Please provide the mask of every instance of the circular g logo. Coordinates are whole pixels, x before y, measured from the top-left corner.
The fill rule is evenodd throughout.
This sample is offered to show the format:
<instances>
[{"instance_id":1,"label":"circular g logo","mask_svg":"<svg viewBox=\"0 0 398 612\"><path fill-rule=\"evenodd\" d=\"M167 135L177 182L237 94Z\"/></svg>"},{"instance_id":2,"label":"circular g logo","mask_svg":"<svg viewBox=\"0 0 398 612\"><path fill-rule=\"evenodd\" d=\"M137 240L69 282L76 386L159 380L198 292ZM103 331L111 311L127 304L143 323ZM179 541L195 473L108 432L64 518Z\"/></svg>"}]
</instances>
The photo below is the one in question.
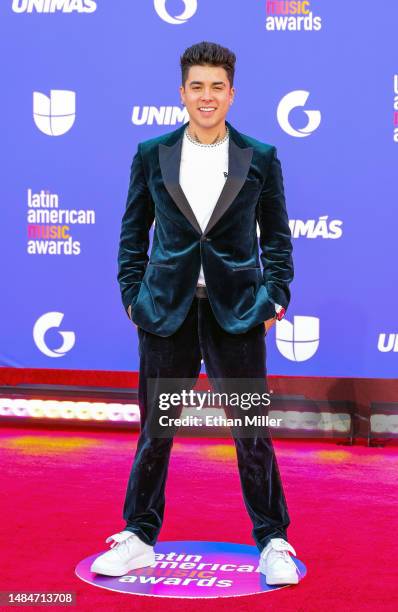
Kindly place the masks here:
<instances>
[{"instance_id":1,"label":"circular g logo","mask_svg":"<svg viewBox=\"0 0 398 612\"><path fill-rule=\"evenodd\" d=\"M59 348L52 350L45 344L45 335L48 330L52 328L58 328L63 320L64 314L60 312L48 312L41 316L35 323L33 330L33 337L37 347L44 354L49 357L59 357L63 356L74 346L75 340L75 333L71 331L59 331L59 333L63 339L63 343Z\"/></svg>"},{"instance_id":2,"label":"circular g logo","mask_svg":"<svg viewBox=\"0 0 398 612\"><path fill-rule=\"evenodd\" d=\"M161 19L168 23L173 24L181 24L186 22L190 18L194 15L197 9L197 0L183 0L185 7L183 13L177 16L173 17L167 12L166 7L166 0L154 0L154 7L157 13Z\"/></svg>"},{"instance_id":3,"label":"circular g logo","mask_svg":"<svg viewBox=\"0 0 398 612\"><path fill-rule=\"evenodd\" d=\"M319 127L321 120L321 113L317 110L304 111L308 118L308 122L306 126L297 130L292 127L289 121L289 115L292 110L297 107L304 107L310 94L306 91L302 90L297 90L289 93L283 97L278 106L277 111L277 117L280 127L288 134L295 137L307 137Z\"/></svg>"}]
</instances>

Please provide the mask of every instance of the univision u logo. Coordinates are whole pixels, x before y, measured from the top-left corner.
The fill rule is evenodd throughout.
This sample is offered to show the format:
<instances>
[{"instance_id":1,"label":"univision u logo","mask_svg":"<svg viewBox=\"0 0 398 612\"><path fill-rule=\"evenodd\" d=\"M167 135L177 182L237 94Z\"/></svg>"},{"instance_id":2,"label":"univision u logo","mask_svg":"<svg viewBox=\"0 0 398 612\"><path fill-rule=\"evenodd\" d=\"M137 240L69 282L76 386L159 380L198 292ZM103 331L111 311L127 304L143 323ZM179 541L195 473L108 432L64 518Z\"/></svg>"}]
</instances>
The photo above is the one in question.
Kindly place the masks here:
<instances>
[{"instance_id":1,"label":"univision u logo","mask_svg":"<svg viewBox=\"0 0 398 612\"><path fill-rule=\"evenodd\" d=\"M58 136L64 134L70 130L74 123L76 114L76 92L67 90L51 90L49 96L37 91L33 92L33 117L36 125L40 131L49 136Z\"/></svg>"}]
</instances>

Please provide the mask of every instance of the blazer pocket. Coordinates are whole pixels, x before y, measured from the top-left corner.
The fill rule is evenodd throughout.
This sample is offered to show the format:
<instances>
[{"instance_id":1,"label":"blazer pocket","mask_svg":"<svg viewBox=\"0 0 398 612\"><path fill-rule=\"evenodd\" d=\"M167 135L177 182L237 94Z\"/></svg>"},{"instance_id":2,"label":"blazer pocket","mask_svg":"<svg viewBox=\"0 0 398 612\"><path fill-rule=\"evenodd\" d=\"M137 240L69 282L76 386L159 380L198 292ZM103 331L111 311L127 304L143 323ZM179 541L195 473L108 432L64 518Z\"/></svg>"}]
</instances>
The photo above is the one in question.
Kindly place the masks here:
<instances>
[{"instance_id":1,"label":"blazer pocket","mask_svg":"<svg viewBox=\"0 0 398 612\"><path fill-rule=\"evenodd\" d=\"M235 272L237 271L248 270L259 270L261 269L260 266L235 266L231 269Z\"/></svg>"},{"instance_id":2,"label":"blazer pocket","mask_svg":"<svg viewBox=\"0 0 398 612\"><path fill-rule=\"evenodd\" d=\"M167 267L165 268L174 267L175 265L175 263L161 263L151 262L151 261L147 264L156 267Z\"/></svg>"}]
</instances>

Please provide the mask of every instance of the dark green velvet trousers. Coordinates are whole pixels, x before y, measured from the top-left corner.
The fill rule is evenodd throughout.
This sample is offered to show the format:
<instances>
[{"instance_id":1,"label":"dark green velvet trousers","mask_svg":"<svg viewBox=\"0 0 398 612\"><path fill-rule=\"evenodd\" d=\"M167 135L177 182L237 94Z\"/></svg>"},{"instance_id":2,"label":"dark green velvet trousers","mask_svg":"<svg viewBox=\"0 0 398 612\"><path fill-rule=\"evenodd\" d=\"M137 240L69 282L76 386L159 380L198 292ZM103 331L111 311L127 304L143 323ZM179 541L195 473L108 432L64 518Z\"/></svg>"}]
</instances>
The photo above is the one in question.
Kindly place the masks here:
<instances>
[{"instance_id":1,"label":"dark green velvet trousers","mask_svg":"<svg viewBox=\"0 0 398 612\"><path fill-rule=\"evenodd\" d=\"M264 323L257 325L242 334L230 334L219 325L213 314L208 298L195 296L186 319L176 332L170 336L162 337L138 328L140 361L139 382L139 401L141 429L134 460L128 483L123 511L123 517L126 523L125 529L134 532L146 543L154 546L162 525L165 502L165 488L170 454L173 443L173 435L154 436L151 424L158 407L146 381L171 378L181 380L181 387L186 388L188 380L197 380L203 358L209 379L227 387L229 382L219 382L237 379L261 380L266 390L266 352ZM271 438L267 427L261 427L252 435L241 437L233 434L244 501L253 525L252 533L257 546L261 551L272 537L287 538L286 530L290 522L280 476ZM227 417L236 417L236 410L229 406L225 411ZM181 408L176 408L172 416L181 414ZM203 512L206 513L206 500L203 500ZM217 491L211 491L212 498L217 495ZM220 522L220 538L222 529Z\"/></svg>"}]
</instances>

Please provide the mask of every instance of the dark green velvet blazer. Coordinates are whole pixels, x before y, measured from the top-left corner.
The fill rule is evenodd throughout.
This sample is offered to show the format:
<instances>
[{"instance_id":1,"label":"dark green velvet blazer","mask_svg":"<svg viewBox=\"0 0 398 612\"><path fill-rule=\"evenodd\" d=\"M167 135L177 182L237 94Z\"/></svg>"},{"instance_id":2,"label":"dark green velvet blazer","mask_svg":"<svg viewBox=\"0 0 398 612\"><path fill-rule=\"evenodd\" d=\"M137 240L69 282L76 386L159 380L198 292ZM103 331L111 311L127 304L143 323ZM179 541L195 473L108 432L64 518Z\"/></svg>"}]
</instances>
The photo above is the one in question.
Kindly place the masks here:
<instances>
[{"instance_id":1,"label":"dark green velvet blazer","mask_svg":"<svg viewBox=\"0 0 398 612\"><path fill-rule=\"evenodd\" d=\"M202 231L179 183L179 172L183 132L186 125L164 135L140 143L132 163L126 207L122 218L118 259L118 280L125 309L132 306L132 320L143 329L161 336L168 336L174 333L184 321L193 299L202 261L210 305L220 326L230 333L239 334L275 315L275 302L287 308L290 300L289 284L293 279L292 245L284 194L281 166L276 154L276 148L241 133L226 121L230 132L228 177L206 228ZM148 257L150 227L155 223L151 252ZM258 242L256 221L259 225L260 237Z\"/></svg>"}]
</instances>

